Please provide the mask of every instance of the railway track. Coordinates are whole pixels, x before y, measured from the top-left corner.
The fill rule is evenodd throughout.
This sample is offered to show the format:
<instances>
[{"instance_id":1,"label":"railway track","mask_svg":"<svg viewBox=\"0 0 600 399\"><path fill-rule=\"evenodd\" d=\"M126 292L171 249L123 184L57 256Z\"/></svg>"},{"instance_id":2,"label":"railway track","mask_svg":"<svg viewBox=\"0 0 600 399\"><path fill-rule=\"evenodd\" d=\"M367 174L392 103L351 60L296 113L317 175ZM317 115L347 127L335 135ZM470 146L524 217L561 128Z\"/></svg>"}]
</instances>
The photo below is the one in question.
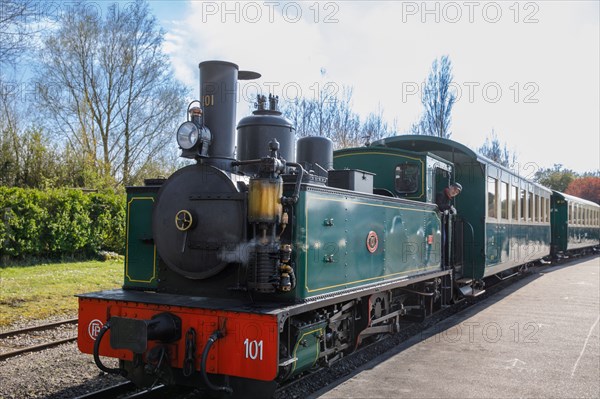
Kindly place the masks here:
<instances>
[{"instance_id":1,"label":"railway track","mask_svg":"<svg viewBox=\"0 0 600 399\"><path fill-rule=\"evenodd\" d=\"M125 382L76 397L73 399L113 399L117 398L122 399L160 399L169 398L174 399L187 394L194 389L190 388L174 386L167 386L160 384L155 386L150 389L141 390L135 386L132 382Z\"/></svg>"},{"instance_id":2,"label":"railway track","mask_svg":"<svg viewBox=\"0 0 600 399\"><path fill-rule=\"evenodd\" d=\"M131 382L127 381L113 386L108 387L79 396L73 399L102 399L115 398L121 395L123 395L132 391L135 389L135 385Z\"/></svg>"},{"instance_id":3,"label":"railway track","mask_svg":"<svg viewBox=\"0 0 600 399\"><path fill-rule=\"evenodd\" d=\"M78 319L74 318L57 322L49 323L0 333L0 347L12 347L11 343L7 344L3 341L7 341L11 338L17 338L26 334L46 331L55 330L64 326L76 324ZM73 342L77 340L77 335L71 337L58 339L53 339L49 341L33 345L27 345L19 348L6 351L0 353L0 361L19 355L43 350L67 343ZM35 333L34 338L41 338L41 336Z\"/></svg>"}]
</instances>

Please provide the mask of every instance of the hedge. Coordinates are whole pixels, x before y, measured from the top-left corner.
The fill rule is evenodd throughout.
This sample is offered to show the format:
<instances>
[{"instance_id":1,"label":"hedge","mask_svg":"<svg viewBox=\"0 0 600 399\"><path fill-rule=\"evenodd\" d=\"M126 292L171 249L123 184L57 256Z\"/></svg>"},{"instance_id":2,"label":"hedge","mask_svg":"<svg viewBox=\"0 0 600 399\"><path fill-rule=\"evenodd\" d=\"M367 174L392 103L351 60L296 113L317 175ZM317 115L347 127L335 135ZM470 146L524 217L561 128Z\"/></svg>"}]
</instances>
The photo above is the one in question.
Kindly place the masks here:
<instances>
[{"instance_id":1,"label":"hedge","mask_svg":"<svg viewBox=\"0 0 600 399\"><path fill-rule=\"evenodd\" d=\"M57 189L44 191L31 189L0 187L0 257L5 258L22 259L30 257L39 257L53 259L67 257L85 257L94 256L101 250L123 253L125 230L125 196L117 194L85 193L76 189Z\"/></svg>"}]
</instances>

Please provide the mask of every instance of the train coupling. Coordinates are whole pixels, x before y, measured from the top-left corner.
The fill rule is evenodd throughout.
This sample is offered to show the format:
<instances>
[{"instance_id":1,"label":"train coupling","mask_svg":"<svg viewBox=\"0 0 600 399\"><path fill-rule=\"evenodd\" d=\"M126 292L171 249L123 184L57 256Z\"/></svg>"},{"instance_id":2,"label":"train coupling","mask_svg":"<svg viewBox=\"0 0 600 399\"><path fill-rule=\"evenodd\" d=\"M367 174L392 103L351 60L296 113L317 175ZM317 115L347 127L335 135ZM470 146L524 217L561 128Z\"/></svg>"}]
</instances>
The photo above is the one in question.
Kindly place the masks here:
<instances>
[{"instance_id":1,"label":"train coupling","mask_svg":"<svg viewBox=\"0 0 600 399\"><path fill-rule=\"evenodd\" d=\"M112 316L110 320L111 327L110 344L113 349L127 349L137 354L143 354L147 349L147 345L148 341L159 341L165 343L170 343L180 340L182 335L181 328L181 320L178 316L166 312L155 315L149 320L142 320Z\"/></svg>"}]
</instances>

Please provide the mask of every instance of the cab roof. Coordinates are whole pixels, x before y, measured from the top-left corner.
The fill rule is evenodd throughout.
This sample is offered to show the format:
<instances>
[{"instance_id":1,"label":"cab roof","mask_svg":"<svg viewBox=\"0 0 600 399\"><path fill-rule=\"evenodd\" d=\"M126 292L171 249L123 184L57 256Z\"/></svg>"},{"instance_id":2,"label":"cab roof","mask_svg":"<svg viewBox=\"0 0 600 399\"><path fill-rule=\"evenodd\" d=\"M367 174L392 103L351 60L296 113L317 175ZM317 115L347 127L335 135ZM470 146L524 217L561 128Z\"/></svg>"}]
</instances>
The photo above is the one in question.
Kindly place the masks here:
<instances>
[{"instance_id":1,"label":"cab roof","mask_svg":"<svg viewBox=\"0 0 600 399\"><path fill-rule=\"evenodd\" d=\"M483 163L487 163L491 162L473 151L464 145L449 139L442 138L434 136L420 135L401 135L385 138L374 142L370 145L374 147L378 146L401 149L418 152L429 152L439 156L448 161L455 163L459 163L472 162L476 160Z\"/></svg>"},{"instance_id":2,"label":"cab roof","mask_svg":"<svg viewBox=\"0 0 600 399\"><path fill-rule=\"evenodd\" d=\"M479 154L462 144L452 140L435 136L421 135L400 135L379 140L372 143L371 146L376 146L409 150L417 152L429 152L455 164L472 164L477 162L483 165L490 165L516 176L520 175L516 172L486 157ZM540 188L550 191L548 188L528 178L520 177L523 179Z\"/></svg>"}]
</instances>

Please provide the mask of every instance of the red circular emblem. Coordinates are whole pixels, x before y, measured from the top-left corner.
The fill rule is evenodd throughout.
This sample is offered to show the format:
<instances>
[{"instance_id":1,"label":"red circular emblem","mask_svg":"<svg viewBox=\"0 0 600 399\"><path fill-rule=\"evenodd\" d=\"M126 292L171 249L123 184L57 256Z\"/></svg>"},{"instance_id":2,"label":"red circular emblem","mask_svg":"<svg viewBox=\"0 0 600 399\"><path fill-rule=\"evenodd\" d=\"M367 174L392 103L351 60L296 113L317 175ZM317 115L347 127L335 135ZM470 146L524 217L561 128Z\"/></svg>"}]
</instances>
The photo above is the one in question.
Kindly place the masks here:
<instances>
[{"instance_id":1,"label":"red circular emblem","mask_svg":"<svg viewBox=\"0 0 600 399\"><path fill-rule=\"evenodd\" d=\"M378 246L378 237L375 231L370 231L368 234L366 241L367 250L371 253L373 253L377 250Z\"/></svg>"}]
</instances>

